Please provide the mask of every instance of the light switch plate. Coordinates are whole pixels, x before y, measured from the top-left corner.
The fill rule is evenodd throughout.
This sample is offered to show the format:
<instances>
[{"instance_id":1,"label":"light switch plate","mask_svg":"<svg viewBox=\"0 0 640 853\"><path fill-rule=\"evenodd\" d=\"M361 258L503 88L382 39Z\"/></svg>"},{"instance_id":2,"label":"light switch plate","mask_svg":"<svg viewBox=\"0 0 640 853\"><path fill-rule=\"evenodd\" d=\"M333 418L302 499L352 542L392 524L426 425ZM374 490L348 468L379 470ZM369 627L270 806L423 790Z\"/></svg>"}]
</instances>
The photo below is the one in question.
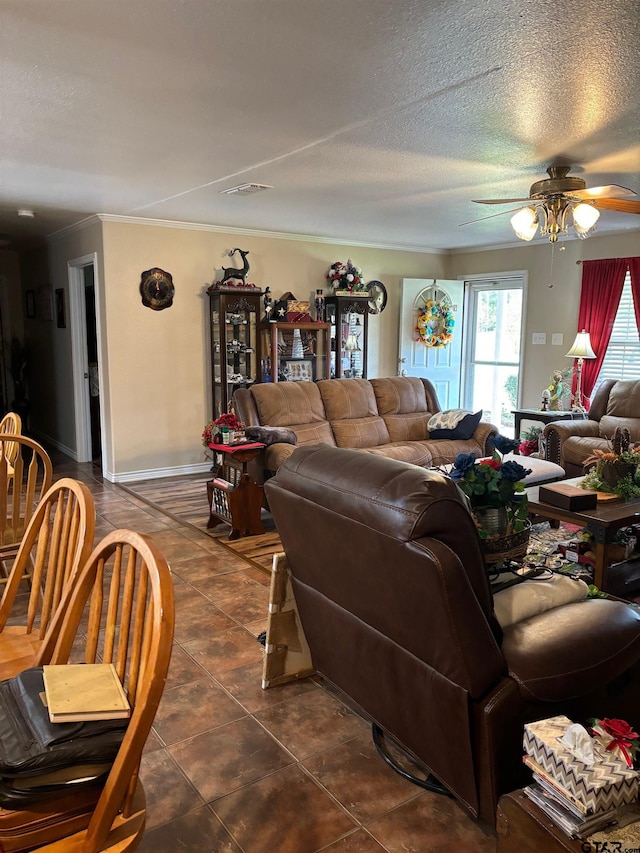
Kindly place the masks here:
<instances>
[{"instance_id":1,"label":"light switch plate","mask_svg":"<svg viewBox=\"0 0 640 853\"><path fill-rule=\"evenodd\" d=\"M552 345L556 345L561 346L563 345L563 333L552 333Z\"/></svg>"},{"instance_id":2,"label":"light switch plate","mask_svg":"<svg viewBox=\"0 0 640 853\"><path fill-rule=\"evenodd\" d=\"M546 333L533 333L532 338L532 344L535 345L546 344Z\"/></svg>"}]
</instances>

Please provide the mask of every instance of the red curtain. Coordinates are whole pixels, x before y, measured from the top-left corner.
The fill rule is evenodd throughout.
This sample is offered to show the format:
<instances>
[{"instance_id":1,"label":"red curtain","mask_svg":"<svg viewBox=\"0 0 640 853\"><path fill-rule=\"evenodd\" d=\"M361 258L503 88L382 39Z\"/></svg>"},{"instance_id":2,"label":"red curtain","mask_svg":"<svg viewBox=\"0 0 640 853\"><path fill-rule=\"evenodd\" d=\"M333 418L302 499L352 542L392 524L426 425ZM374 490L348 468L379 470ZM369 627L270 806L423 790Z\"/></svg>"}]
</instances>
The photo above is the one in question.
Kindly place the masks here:
<instances>
[{"instance_id":1,"label":"red curtain","mask_svg":"<svg viewBox=\"0 0 640 853\"><path fill-rule=\"evenodd\" d=\"M637 328L640 330L640 257L633 257L628 259L631 282L631 287L634 305L634 310Z\"/></svg>"},{"instance_id":2,"label":"red curtain","mask_svg":"<svg viewBox=\"0 0 640 853\"><path fill-rule=\"evenodd\" d=\"M616 258L583 262L582 285L578 322L578 331L586 330L590 335L591 344L597 358L584 360L582 375L582 392L588 402L599 373L611 336L613 325L623 289L625 276L631 260L640 261L640 259ZM634 296L634 304L637 318L639 313L639 302ZM640 296L640 275L638 275L638 290ZM572 390L575 392L575 376Z\"/></svg>"}]
</instances>

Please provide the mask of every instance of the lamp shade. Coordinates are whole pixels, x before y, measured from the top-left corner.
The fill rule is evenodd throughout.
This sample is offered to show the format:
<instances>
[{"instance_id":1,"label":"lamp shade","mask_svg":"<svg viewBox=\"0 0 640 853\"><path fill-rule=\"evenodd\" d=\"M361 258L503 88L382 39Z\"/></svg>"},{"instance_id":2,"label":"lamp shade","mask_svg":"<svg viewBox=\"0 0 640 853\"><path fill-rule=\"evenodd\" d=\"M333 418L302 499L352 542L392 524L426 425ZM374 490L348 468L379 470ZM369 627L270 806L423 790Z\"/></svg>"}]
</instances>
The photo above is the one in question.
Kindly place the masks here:
<instances>
[{"instance_id":1,"label":"lamp shade","mask_svg":"<svg viewBox=\"0 0 640 853\"><path fill-rule=\"evenodd\" d=\"M536 232L538 224L538 216L535 208L528 206L517 211L510 219L511 224L517 237L523 240L528 241L532 240Z\"/></svg>"},{"instance_id":2,"label":"lamp shade","mask_svg":"<svg viewBox=\"0 0 640 853\"><path fill-rule=\"evenodd\" d=\"M600 212L592 204L580 203L574 206L572 210L574 229L579 238L585 239L592 233L600 216Z\"/></svg>"},{"instance_id":3,"label":"lamp shade","mask_svg":"<svg viewBox=\"0 0 640 853\"><path fill-rule=\"evenodd\" d=\"M349 334L345 343L344 349L351 352L359 351L359 345L357 336L353 334Z\"/></svg>"},{"instance_id":4,"label":"lamp shade","mask_svg":"<svg viewBox=\"0 0 640 853\"><path fill-rule=\"evenodd\" d=\"M591 346L590 337L589 333L583 329L581 332L577 333L574 343L566 356L573 358L587 358L589 359L597 357Z\"/></svg>"}]
</instances>

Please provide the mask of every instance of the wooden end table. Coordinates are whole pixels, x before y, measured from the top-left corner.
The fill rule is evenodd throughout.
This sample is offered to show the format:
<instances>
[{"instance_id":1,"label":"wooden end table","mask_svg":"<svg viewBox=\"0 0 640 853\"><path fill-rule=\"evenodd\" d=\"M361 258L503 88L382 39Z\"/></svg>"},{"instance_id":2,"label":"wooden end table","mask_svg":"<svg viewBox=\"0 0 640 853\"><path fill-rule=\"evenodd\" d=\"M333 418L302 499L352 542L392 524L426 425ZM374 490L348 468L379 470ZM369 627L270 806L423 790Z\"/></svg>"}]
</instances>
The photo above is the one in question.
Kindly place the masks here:
<instances>
[{"instance_id":1,"label":"wooden end table","mask_svg":"<svg viewBox=\"0 0 640 853\"><path fill-rule=\"evenodd\" d=\"M563 521L587 528L593 537L595 544L594 584L603 591L607 591L609 562L608 551L617 530L640 520L640 499L624 501L600 502L593 510L571 511L539 501L539 486L533 486L525 490L528 498L530 514L553 520ZM582 476L561 481L576 486L581 482Z\"/></svg>"},{"instance_id":2,"label":"wooden end table","mask_svg":"<svg viewBox=\"0 0 640 853\"><path fill-rule=\"evenodd\" d=\"M265 532L261 519L261 511L263 496L263 487L257 485L247 470L247 465L267 446L261 443L250 443L236 446L210 443L209 447L217 454L222 455L217 477L207 482L207 494L210 512L207 528L212 528L222 521L232 527L228 537L231 541L244 536L257 535Z\"/></svg>"}]
</instances>

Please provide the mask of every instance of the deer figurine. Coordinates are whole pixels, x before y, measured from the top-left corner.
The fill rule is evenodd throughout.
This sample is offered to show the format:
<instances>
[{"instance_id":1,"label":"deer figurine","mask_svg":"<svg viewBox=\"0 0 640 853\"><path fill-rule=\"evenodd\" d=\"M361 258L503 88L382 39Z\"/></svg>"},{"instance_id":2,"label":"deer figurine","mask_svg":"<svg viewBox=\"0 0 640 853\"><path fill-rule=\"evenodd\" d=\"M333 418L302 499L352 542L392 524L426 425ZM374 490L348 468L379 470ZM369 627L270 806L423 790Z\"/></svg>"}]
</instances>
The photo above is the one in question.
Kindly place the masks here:
<instances>
[{"instance_id":1,"label":"deer figurine","mask_svg":"<svg viewBox=\"0 0 640 853\"><path fill-rule=\"evenodd\" d=\"M246 277L249 271L250 267L247 257L250 251L244 251L239 248L234 248L228 252L229 257L232 257L235 253L239 253L242 258L243 264L242 268L226 268L222 267L223 275L221 282L222 284L233 279L239 279L243 284L246 284Z\"/></svg>"}]
</instances>

